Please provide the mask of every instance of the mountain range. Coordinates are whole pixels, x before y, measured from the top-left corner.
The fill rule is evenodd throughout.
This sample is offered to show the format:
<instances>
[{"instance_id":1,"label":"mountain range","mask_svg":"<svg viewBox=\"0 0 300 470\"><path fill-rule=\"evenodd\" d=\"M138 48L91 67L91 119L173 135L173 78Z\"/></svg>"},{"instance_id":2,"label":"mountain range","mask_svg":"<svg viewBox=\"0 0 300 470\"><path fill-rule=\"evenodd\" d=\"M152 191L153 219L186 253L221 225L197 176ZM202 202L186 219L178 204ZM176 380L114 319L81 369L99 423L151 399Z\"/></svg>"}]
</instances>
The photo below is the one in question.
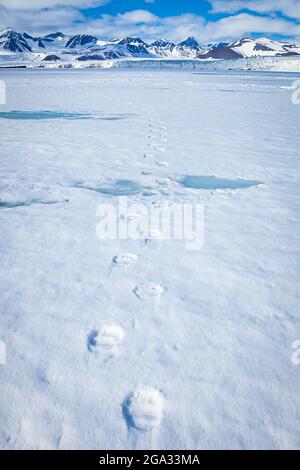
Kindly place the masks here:
<instances>
[{"instance_id":1,"label":"mountain range","mask_svg":"<svg viewBox=\"0 0 300 470\"><path fill-rule=\"evenodd\" d=\"M180 43L176 43L161 39L148 43L137 37L129 37L104 41L94 36L86 34L80 34L72 36L67 36L60 31L39 37L24 33L17 32L10 28L0 30L0 56L21 54L36 60L52 62L76 60L81 61L92 61L128 58L154 58L210 60L219 59L231 59L247 57L286 56L300 55L300 46L292 43L272 40L265 38L254 39L244 38L234 42L202 45L194 38L190 37Z\"/></svg>"}]
</instances>

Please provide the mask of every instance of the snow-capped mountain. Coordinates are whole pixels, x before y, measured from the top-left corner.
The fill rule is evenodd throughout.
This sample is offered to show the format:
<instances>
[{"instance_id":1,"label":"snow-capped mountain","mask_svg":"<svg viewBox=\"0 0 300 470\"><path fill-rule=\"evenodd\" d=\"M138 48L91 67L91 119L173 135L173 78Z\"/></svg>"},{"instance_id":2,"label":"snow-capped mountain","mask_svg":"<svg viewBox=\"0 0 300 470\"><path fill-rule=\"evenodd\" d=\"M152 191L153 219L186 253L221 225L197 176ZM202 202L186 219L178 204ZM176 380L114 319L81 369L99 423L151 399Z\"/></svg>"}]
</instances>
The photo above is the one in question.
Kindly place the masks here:
<instances>
[{"instance_id":1,"label":"snow-capped mountain","mask_svg":"<svg viewBox=\"0 0 300 470\"><path fill-rule=\"evenodd\" d=\"M8 29L0 30L0 51L3 50L10 52L18 53L23 52L40 52L45 49L49 48L54 49L60 49L65 46L69 39L69 38L62 33L58 32L54 33L41 37L35 37L27 33L26 32L22 34L18 32L14 31L10 28L6 28Z\"/></svg>"},{"instance_id":2,"label":"snow-capped mountain","mask_svg":"<svg viewBox=\"0 0 300 470\"><path fill-rule=\"evenodd\" d=\"M30 46L22 34L18 33L14 31L10 28L6 28L8 29L0 30L0 49L7 51L14 52L31 52L31 48Z\"/></svg>"},{"instance_id":3,"label":"snow-capped mountain","mask_svg":"<svg viewBox=\"0 0 300 470\"><path fill-rule=\"evenodd\" d=\"M65 34L64 34L60 32L56 32L54 33L49 34L45 36L44 35L44 40L50 41L59 40L65 40L66 37Z\"/></svg>"},{"instance_id":4,"label":"snow-capped mountain","mask_svg":"<svg viewBox=\"0 0 300 470\"><path fill-rule=\"evenodd\" d=\"M247 38L242 39L242 40L231 43L228 47L239 54L243 57L268 56L283 56L300 54L300 46L284 42L274 41L267 38L262 38L254 40Z\"/></svg>"},{"instance_id":5,"label":"snow-capped mountain","mask_svg":"<svg viewBox=\"0 0 300 470\"><path fill-rule=\"evenodd\" d=\"M93 35L81 34L69 37L61 32L56 32L43 36L37 37L27 33L20 33L8 28L0 31L0 55L7 57L10 53L12 62L14 55L19 61L20 55L29 62L50 61L89 61L112 60L127 58L153 58L176 59L199 59L203 60L234 59L246 57L289 56L300 55L300 46L295 44L262 38L254 40L246 38L229 43L210 44L206 46L201 46L193 36L176 44L165 39L156 40L150 44L135 36L109 40L102 40Z\"/></svg>"},{"instance_id":6,"label":"snow-capped mountain","mask_svg":"<svg viewBox=\"0 0 300 470\"><path fill-rule=\"evenodd\" d=\"M175 44L164 39L161 39L154 42L148 46L149 51L154 55L157 56L164 57L168 57L172 56L174 48L175 48Z\"/></svg>"},{"instance_id":7,"label":"snow-capped mountain","mask_svg":"<svg viewBox=\"0 0 300 470\"><path fill-rule=\"evenodd\" d=\"M96 44L98 39L94 36L82 34L83 35L77 35L70 38L67 42L65 46L65 47L73 49L75 48L82 47L90 47Z\"/></svg>"},{"instance_id":8,"label":"snow-capped mountain","mask_svg":"<svg viewBox=\"0 0 300 470\"><path fill-rule=\"evenodd\" d=\"M38 52L42 49L48 49L57 50L65 47L66 43L68 42L69 38L60 32L52 33L48 35L41 37L35 37L26 33L23 33L23 37L26 41L30 47L33 52Z\"/></svg>"},{"instance_id":9,"label":"snow-capped mountain","mask_svg":"<svg viewBox=\"0 0 300 470\"><path fill-rule=\"evenodd\" d=\"M87 50L85 54L77 56L76 61L89 61L110 60L114 60L123 58L127 57L128 58L132 57L132 54L129 54L127 48L121 45L109 44L106 45L98 46L90 50Z\"/></svg>"},{"instance_id":10,"label":"snow-capped mountain","mask_svg":"<svg viewBox=\"0 0 300 470\"><path fill-rule=\"evenodd\" d=\"M246 38L230 43L220 43L216 45L210 45L205 54L200 53L196 58L203 59L232 59L246 57L256 57L285 56L300 55L300 46L297 45L279 41L275 41L265 38L261 38L256 40Z\"/></svg>"},{"instance_id":11,"label":"snow-capped mountain","mask_svg":"<svg viewBox=\"0 0 300 470\"><path fill-rule=\"evenodd\" d=\"M153 55L168 58L195 58L200 52L204 50L199 44L195 38L190 37L176 45L175 43L168 41L164 39L158 40L152 43L148 48Z\"/></svg>"},{"instance_id":12,"label":"snow-capped mountain","mask_svg":"<svg viewBox=\"0 0 300 470\"><path fill-rule=\"evenodd\" d=\"M152 54L149 51L149 47L144 41L137 37L127 37L122 40L120 40L117 44L125 47L128 51L130 53L134 56L148 56Z\"/></svg>"},{"instance_id":13,"label":"snow-capped mountain","mask_svg":"<svg viewBox=\"0 0 300 470\"><path fill-rule=\"evenodd\" d=\"M23 40L24 38L30 47L32 50L32 48L30 45L31 42L35 43L32 45L36 46L35 45L40 48L45 48L45 46L41 38L37 37L34 37L26 33L23 34Z\"/></svg>"},{"instance_id":14,"label":"snow-capped mountain","mask_svg":"<svg viewBox=\"0 0 300 470\"><path fill-rule=\"evenodd\" d=\"M194 58L195 57L202 51L204 51L204 48L200 46L200 45L196 39L192 37L190 37L185 40L181 42L175 47L176 51L184 57Z\"/></svg>"},{"instance_id":15,"label":"snow-capped mountain","mask_svg":"<svg viewBox=\"0 0 300 470\"><path fill-rule=\"evenodd\" d=\"M123 39L117 39L110 41L106 42L98 40L96 44L92 47L87 48L85 54L79 56L76 60L81 61L113 60L123 58L137 57L138 58L150 58L154 56L149 52L147 44L139 38L135 37L127 37Z\"/></svg>"},{"instance_id":16,"label":"snow-capped mountain","mask_svg":"<svg viewBox=\"0 0 300 470\"><path fill-rule=\"evenodd\" d=\"M201 59L235 59L240 58L243 56L242 55L231 48L228 44L224 43L219 43L221 44L213 45L205 52L202 52L196 56L196 58Z\"/></svg>"}]
</instances>

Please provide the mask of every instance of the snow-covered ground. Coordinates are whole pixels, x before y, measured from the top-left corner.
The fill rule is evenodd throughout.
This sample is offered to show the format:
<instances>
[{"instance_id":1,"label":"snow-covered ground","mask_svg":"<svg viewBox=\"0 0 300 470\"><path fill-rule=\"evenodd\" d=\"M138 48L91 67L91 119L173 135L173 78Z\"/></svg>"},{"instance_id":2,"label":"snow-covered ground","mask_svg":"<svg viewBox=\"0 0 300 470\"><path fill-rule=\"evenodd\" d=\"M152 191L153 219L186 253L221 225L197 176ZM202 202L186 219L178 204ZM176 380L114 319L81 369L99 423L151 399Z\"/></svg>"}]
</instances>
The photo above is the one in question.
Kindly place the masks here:
<instances>
[{"instance_id":1,"label":"snow-covered ground","mask_svg":"<svg viewBox=\"0 0 300 470\"><path fill-rule=\"evenodd\" d=\"M6 346L6 365L1 365L0 446L5 449L131 449L136 448L185 449L283 449L300 447L300 369L292 359L292 343L300 337L299 306L299 190L300 107L292 104L292 83L300 75L277 73L197 73L192 71L126 70L5 70L0 75L7 87L7 105L0 108L1 181L0 186L1 259L0 272L0 339ZM118 198L108 191L132 193L127 200L155 207L168 203L203 203L205 210L205 244L201 251L187 251L183 242L172 240L123 240L101 241L96 237L98 205L102 203L118 204ZM220 180L185 178L188 174L263 183L236 189L196 189L185 187L200 181L214 184Z\"/></svg>"}]
</instances>

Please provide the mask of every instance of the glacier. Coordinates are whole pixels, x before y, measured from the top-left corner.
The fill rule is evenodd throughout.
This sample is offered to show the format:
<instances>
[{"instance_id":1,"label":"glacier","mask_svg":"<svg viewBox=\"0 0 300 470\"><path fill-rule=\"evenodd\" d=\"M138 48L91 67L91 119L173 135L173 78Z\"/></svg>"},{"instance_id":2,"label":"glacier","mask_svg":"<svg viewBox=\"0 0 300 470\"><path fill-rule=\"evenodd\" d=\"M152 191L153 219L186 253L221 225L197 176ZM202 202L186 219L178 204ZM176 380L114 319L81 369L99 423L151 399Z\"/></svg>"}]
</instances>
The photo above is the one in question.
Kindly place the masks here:
<instances>
[{"instance_id":1,"label":"glacier","mask_svg":"<svg viewBox=\"0 0 300 470\"><path fill-rule=\"evenodd\" d=\"M75 61L71 59L58 62L41 62L40 58L34 59L23 54L15 54L11 55L0 55L0 69L13 68L44 69L48 70L55 69L149 69L191 70L208 71L262 71L285 72L300 72L300 56L288 57L257 57L234 59L223 59L217 60L209 59L205 60L193 59L133 58L124 58L108 60L94 60L92 55L89 60L81 61Z\"/></svg>"}]
</instances>

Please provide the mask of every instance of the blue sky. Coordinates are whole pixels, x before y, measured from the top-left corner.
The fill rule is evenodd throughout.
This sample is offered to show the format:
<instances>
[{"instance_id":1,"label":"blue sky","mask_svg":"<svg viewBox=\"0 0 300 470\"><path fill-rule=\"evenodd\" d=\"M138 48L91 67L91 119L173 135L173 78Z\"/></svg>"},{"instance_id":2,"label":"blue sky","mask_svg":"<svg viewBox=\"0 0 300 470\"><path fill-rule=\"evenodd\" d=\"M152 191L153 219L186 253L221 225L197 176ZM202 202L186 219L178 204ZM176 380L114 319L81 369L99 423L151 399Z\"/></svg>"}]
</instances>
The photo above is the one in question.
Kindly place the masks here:
<instances>
[{"instance_id":1,"label":"blue sky","mask_svg":"<svg viewBox=\"0 0 300 470\"><path fill-rule=\"evenodd\" d=\"M180 15L187 12L202 15L208 15L210 8L210 2L206 1L192 0L158 0L147 2L144 0L130 0L124 1L116 0L112 0L102 7L88 9L86 12L92 16L103 13L106 13L115 15L119 13L124 13L131 10L140 10L145 8L154 14L161 17L166 17Z\"/></svg>"},{"instance_id":2,"label":"blue sky","mask_svg":"<svg viewBox=\"0 0 300 470\"><path fill-rule=\"evenodd\" d=\"M287 39L300 42L300 0L0 0L0 27L10 26L19 31L27 31L33 34L41 34L60 30L68 34L86 33L93 34L102 39L121 37L128 35L137 35L148 41L162 37L175 41L179 41L189 36L194 36L202 43L236 39L242 37L252 37L265 36L276 39Z\"/></svg>"}]
</instances>

